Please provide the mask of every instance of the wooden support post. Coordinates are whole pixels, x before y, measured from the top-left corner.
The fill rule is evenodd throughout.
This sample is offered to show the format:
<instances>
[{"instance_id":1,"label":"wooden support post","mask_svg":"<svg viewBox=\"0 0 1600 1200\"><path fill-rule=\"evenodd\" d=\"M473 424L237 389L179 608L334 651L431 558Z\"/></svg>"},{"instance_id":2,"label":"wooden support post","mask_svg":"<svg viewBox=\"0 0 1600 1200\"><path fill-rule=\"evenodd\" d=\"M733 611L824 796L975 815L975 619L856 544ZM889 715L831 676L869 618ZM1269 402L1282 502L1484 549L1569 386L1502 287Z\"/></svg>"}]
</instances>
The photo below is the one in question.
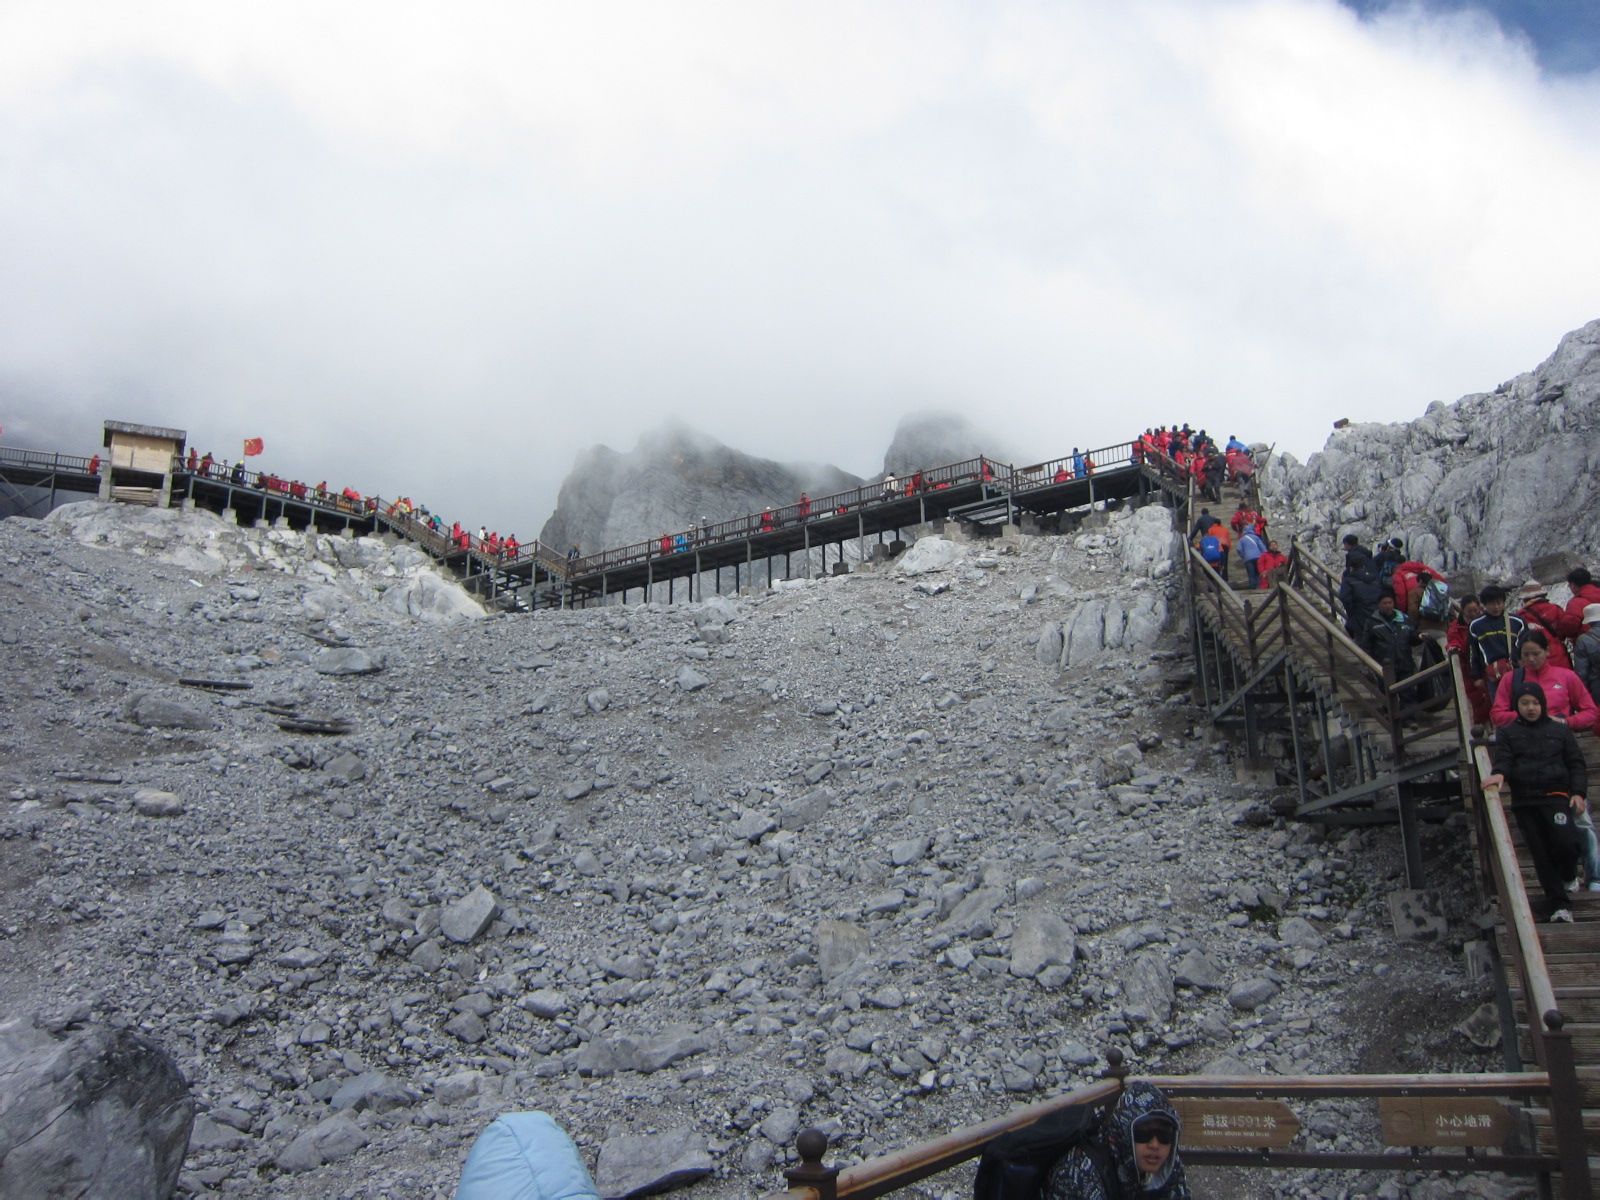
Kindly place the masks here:
<instances>
[{"instance_id":1,"label":"wooden support post","mask_svg":"<svg viewBox=\"0 0 1600 1200\"><path fill-rule=\"evenodd\" d=\"M1398 802L1398 815L1402 841L1408 889L1420 889L1423 885L1423 867L1421 858L1419 821L1417 815L1417 801L1411 784L1407 782L1396 783Z\"/></svg>"},{"instance_id":2,"label":"wooden support post","mask_svg":"<svg viewBox=\"0 0 1600 1200\"><path fill-rule=\"evenodd\" d=\"M1286 661L1283 668L1287 707L1296 772L1298 803L1303 804L1308 800L1306 775L1299 737L1298 719L1296 693L1291 665Z\"/></svg>"},{"instance_id":3,"label":"wooden support post","mask_svg":"<svg viewBox=\"0 0 1600 1200\"><path fill-rule=\"evenodd\" d=\"M1545 1028L1541 1035L1544 1046L1544 1066L1550 1077L1551 1087L1550 1110L1561 1167L1563 1200L1589 1200L1592 1194L1581 1095L1576 1074L1571 1034L1565 1028L1560 1012L1544 1013Z\"/></svg>"}]
</instances>

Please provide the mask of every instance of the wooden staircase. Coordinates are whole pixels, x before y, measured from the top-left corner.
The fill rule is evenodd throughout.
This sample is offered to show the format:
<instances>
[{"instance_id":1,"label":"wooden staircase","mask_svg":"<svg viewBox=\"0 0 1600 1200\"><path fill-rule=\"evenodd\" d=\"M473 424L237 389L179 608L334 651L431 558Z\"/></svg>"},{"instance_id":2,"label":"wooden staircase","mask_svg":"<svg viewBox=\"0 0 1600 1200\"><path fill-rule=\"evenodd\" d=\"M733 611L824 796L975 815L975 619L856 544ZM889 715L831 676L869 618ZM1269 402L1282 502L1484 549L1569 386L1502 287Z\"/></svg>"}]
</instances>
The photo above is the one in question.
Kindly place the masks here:
<instances>
[{"instance_id":1,"label":"wooden staircase","mask_svg":"<svg viewBox=\"0 0 1600 1200\"><path fill-rule=\"evenodd\" d=\"M1581 892L1572 899L1573 924L1532 923L1526 895L1539 890L1532 864L1513 819L1500 820L1500 797L1480 782L1490 773L1487 750L1470 739L1460 667L1448 659L1401 686L1344 634L1335 574L1297 547L1284 576L1268 591L1244 591L1242 568L1233 563L1225 580L1192 551L1187 558L1196 655L1203 688L1208 688L1207 638L1218 695L1205 695L1213 720L1248 702L1252 688L1271 696L1272 674L1281 670L1284 705L1292 725L1299 694L1310 692L1320 709L1322 755L1328 756L1328 714L1371 745L1375 768L1353 787L1325 780L1323 794L1308 803L1302 772L1300 815L1316 818L1341 805L1384 805L1384 793L1395 794L1403 830L1407 819L1406 788L1428 777L1437 796L1454 786L1453 811L1465 800L1472 816L1484 894L1497 902L1496 942L1505 992L1516 1029L1517 1045L1505 1047L1518 1069L1548 1072L1554 1101L1524 1107L1525 1139L1542 1152L1559 1153L1556 1125L1563 1124L1586 1158L1590 1185L1600 1184L1600 893ZM1406 692L1423 676L1450 681L1442 705L1410 704ZM1594 793L1600 793L1600 737L1580 732ZM1211 510L1226 521L1239 502L1239 491L1229 488ZM1184 500L1186 538L1198 507L1191 490ZM1421 867L1408 834L1408 873ZM1526 991L1545 998L1530 1014ZM1542 1017L1553 1009L1559 1015L1549 1029ZM1179 499L1171 479L1161 489ZM1581 1161L1569 1143L1567 1162Z\"/></svg>"}]
</instances>

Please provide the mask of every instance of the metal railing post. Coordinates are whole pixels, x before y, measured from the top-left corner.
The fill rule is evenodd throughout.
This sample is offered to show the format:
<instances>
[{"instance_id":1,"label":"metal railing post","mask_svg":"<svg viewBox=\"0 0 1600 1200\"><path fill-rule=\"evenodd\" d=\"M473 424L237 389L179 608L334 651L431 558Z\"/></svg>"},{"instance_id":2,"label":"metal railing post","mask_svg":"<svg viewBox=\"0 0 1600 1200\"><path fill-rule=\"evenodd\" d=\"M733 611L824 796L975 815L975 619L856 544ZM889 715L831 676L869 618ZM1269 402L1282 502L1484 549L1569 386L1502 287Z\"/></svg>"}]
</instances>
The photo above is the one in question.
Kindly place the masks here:
<instances>
[{"instance_id":1,"label":"metal railing post","mask_svg":"<svg viewBox=\"0 0 1600 1200\"><path fill-rule=\"evenodd\" d=\"M1590 1200L1592 1192L1580 1091L1576 1074L1571 1035L1564 1027L1564 1018L1559 1011L1543 1014L1544 1029L1537 1034L1544 1042L1544 1067L1550 1079L1550 1111L1557 1156L1561 1165L1563 1200ZM1536 1022L1530 1019L1530 1033L1536 1028Z\"/></svg>"}]
</instances>

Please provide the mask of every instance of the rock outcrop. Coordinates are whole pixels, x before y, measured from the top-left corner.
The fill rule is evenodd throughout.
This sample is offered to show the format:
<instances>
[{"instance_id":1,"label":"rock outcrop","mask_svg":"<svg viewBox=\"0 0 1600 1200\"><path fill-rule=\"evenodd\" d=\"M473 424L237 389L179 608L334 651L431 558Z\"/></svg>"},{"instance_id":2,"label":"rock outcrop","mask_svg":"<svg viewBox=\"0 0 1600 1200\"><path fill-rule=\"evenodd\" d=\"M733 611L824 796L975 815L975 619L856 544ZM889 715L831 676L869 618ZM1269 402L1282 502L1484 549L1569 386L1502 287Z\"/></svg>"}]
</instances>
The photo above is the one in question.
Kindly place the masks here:
<instances>
[{"instance_id":1,"label":"rock outcrop","mask_svg":"<svg viewBox=\"0 0 1600 1200\"><path fill-rule=\"evenodd\" d=\"M1489 392L1465 396L1452 404L1436 402L1418 419L1402 424L1358 424L1333 432L1323 450L1302 465L1286 454L1275 457L1260 475L1265 497L1279 527L1295 528L1329 559L1343 534L1353 532L1365 540L1400 536L1412 557L1451 569L1460 567L1507 580L1522 579L1539 556L1566 550L1593 557L1600 544L1600 319L1566 335L1546 361Z\"/></svg>"},{"instance_id":2,"label":"rock outcrop","mask_svg":"<svg viewBox=\"0 0 1600 1200\"><path fill-rule=\"evenodd\" d=\"M901 420L884 458L884 470L900 476L908 475L916 470L978 457L980 453L1003 463L1014 459L1011 449L992 435L979 430L959 414L940 412L925 412L909 415Z\"/></svg>"},{"instance_id":3,"label":"rock outcrop","mask_svg":"<svg viewBox=\"0 0 1600 1200\"><path fill-rule=\"evenodd\" d=\"M557 507L540 532L540 540L559 549L577 544L585 552L628 544L701 525L795 503L802 491L816 497L859 486L862 479L829 465L785 464L745 454L682 425L671 422L647 434L626 454L600 444L581 454L559 490Z\"/></svg>"},{"instance_id":4,"label":"rock outcrop","mask_svg":"<svg viewBox=\"0 0 1600 1200\"><path fill-rule=\"evenodd\" d=\"M56 1036L24 1020L0 1023L0 1196L169 1196L175 1187L189 1141L194 1112L186 1081L170 1057L158 1046L131 1030L95 1026Z\"/></svg>"},{"instance_id":5,"label":"rock outcrop","mask_svg":"<svg viewBox=\"0 0 1600 1200\"><path fill-rule=\"evenodd\" d=\"M84 545L150 558L204 578L230 573L267 571L300 579L307 584L301 602L313 618L336 616L358 603L375 601L400 616L442 622L483 618L482 606L415 545L378 537L347 537L289 529L263 530L243 527L202 509L194 512L85 501L60 507L42 520L45 527ZM241 580L229 586L229 602L249 606L259 601L259 589Z\"/></svg>"}]
</instances>

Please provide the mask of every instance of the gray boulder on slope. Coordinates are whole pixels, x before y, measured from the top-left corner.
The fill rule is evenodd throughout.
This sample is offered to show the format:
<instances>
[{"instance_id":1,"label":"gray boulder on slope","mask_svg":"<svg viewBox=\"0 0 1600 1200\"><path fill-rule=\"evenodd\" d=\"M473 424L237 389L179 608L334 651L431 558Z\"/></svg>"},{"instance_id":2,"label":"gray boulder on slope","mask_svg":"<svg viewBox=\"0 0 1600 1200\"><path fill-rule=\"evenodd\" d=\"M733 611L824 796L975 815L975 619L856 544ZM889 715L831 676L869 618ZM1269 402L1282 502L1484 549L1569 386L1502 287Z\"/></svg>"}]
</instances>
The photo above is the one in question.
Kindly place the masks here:
<instances>
[{"instance_id":1,"label":"gray boulder on slope","mask_svg":"<svg viewBox=\"0 0 1600 1200\"><path fill-rule=\"evenodd\" d=\"M187 1150L194 1114L186 1081L165 1051L132 1030L92 1027L57 1038L23 1020L0 1023L0 1195L156 1197L172 1194Z\"/></svg>"}]
</instances>

